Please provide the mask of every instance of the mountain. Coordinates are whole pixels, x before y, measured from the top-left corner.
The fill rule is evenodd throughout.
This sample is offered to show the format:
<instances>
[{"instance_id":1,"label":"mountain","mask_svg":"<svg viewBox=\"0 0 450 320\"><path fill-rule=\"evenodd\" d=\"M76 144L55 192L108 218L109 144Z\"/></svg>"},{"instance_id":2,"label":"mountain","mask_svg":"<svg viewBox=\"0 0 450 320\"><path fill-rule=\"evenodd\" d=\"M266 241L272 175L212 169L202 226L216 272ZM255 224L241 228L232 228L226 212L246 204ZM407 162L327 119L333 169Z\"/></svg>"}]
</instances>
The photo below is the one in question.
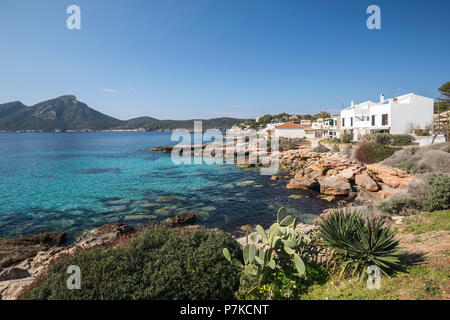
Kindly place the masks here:
<instances>
[{"instance_id":1,"label":"mountain","mask_svg":"<svg viewBox=\"0 0 450 320\"><path fill-rule=\"evenodd\" d=\"M19 101L2 104L0 104L0 131L89 131L112 130L128 130L143 129L147 131L166 130L170 130L180 128L189 129L193 129L194 120L160 120L150 117L140 117L128 120L121 120L108 116L89 107L85 104L77 100L75 96L71 95L66 95L58 98L42 102L32 106L27 106ZM204 129L214 128L223 129L229 128L236 124L242 123L245 120L232 118L218 118L205 120L204 119L202 124Z\"/></svg>"}]
</instances>

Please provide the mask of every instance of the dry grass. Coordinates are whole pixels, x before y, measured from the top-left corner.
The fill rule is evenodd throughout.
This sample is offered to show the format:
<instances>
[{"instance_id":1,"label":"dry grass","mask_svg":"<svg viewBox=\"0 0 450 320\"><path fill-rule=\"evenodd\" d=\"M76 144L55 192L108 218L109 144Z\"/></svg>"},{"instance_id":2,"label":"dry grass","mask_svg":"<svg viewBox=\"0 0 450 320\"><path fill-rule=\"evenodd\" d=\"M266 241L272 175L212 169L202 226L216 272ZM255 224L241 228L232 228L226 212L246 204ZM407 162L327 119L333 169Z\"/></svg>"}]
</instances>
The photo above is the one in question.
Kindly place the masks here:
<instances>
[{"instance_id":1,"label":"dry grass","mask_svg":"<svg viewBox=\"0 0 450 320\"><path fill-rule=\"evenodd\" d=\"M442 143L420 148L414 147L405 148L395 153L389 158L384 160L383 164L399 168L415 174L432 172L437 173L445 173L450 174L450 143Z\"/></svg>"}]
</instances>

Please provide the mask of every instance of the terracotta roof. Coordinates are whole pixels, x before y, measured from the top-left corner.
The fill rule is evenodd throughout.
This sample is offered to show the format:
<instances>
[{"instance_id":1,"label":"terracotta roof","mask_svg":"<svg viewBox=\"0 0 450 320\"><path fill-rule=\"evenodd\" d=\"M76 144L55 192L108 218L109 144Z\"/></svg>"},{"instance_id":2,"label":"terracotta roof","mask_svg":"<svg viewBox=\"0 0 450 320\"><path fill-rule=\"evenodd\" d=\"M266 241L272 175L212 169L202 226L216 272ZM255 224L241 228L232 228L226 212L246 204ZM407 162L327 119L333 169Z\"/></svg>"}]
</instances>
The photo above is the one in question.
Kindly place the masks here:
<instances>
[{"instance_id":1,"label":"terracotta roof","mask_svg":"<svg viewBox=\"0 0 450 320\"><path fill-rule=\"evenodd\" d=\"M303 129L306 128L297 124L295 124L291 122L286 122L288 123L285 123L274 128L277 129Z\"/></svg>"}]
</instances>

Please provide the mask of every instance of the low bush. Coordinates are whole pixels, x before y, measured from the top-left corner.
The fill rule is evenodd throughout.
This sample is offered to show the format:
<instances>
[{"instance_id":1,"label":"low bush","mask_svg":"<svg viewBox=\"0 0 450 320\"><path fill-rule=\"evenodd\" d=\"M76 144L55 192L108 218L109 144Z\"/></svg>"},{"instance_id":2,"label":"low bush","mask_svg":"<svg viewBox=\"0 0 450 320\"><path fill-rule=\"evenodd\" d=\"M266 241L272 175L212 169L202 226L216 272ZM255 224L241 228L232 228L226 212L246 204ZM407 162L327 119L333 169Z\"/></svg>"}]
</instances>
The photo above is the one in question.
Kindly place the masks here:
<instances>
[{"instance_id":1,"label":"low bush","mask_svg":"<svg viewBox=\"0 0 450 320\"><path fill-rule=\"evenodd\" d=\"M325 153L330 151L330 149L325 146L324 145L319 143L319 145L311 151L319 153Z\"/></svg>"},{"instance_id":2,"label":"low bush","mask_svg":"<svg viewBox=\"0 0 450 320\"><path fill-rule=\"evenodd\" d=\"M366 138L366 141L371 141L375 142L379 144L388 145L405 146L411 144L413 140L412 136L408 134L393 134L381 133L377 133Z\"/></svg>"},{"instance_id":3,"label":"low bush","mask_svg":"<svg viewBox=\"0 0 450 320\"><path fill-rule=\"evenodd\" d=\"M342 142L343 143L352 143L354 138L353 133L352 131L345 131L341 133L340 139Z\"/></svg>"},{"instance_id":4,"label":"low bush","mask_svg":"<svg viewBox=\"0 0 450 320\"><path fill-rule=\"evenodd\" d=\"M380 144L384 145L388 145L391 144L392 138L392 137L390 134L378 133L374 135L376 136L375 137L374 142Z\"/></svg>"},{"instance_id":5,"label":"low bush","mask_svg":"<svg viewBox=\"0 0 450 320\"><path fill-rule=\"evenodd\" d=\"M399 241L394 239L395 233L381 221L365 218L357 212L344 212L340 210L332 213L327 217L322 220L319 231L319 235L323 238L324 244L329 248L328 259L328 263L332 267L332 271L340 276L360 276L362 279L366 274L367 267L374 265L378 266L383 274L388 274L403 269L399 257L400 254L397 248Z\"/></svg>"},{"instance_id":6,"label":"low bush","mask_svg":"<svg viewBox=\"0 0 450 320\"><path fill-rule=\"evenodd\" d=\"M393 155L397 151L401 149L371 142L362 142L356 150L355 157L357 160L367 164L379 162Z\"/></svg>"},{"instance_id":7,"label":"low bush","mask_svg":"<svg viewBox=\"0 0 450 320\"><path fill-rule=\"evenodd\" d=\"M222 254L222 248L227 247L233 257L240 259L242 252L237 242L228 235L222 232L204 230L182 235L179 231L162 227L156 227L147 231L128 243L115 248L96 248L88 250L69 258L61 259L49 269L47 273L34 287L28 294L28 299L74 300L105 299L109 300L122 299L232 299L234 292L238 290L240 274L239 270L228 263ZM80 266L82 290L69 290L66 285L67 280L70 275L65 272L70 265Z\"/></svg>"},{"instance_id":8,"label":"low bush","mask_svg":"<svg viewBox=\"0 0 450 320\"><path fill-rule=\"evenodd\" d=\"M398 215L403 214L407 214L418 209L420 209L421 205L412 199L408 198L395 198L381 203L376 207L380 210L387 213Z\"/></svg>"},{"instance_id":9,"label":"low bush","mask_svg":"<svg viewBox=\"0 0 450 320\"><path fill-rule=\"evenodd\" d=\"M428 176L428 183L431 188L430 192L426 195L423 201L423 206L425 210L431 211L444 210L450 208L450 176L447 175L432 174Z\"/></svg>"},{"instance_id":10,"label":"low bush","mask_svg":"<svg viewBox=\"0 0 450 320\"><path fill-rule=\"evenodd\" d=\"M413 147L405 148L395 153L390 157L382 162L383 164L401 169L413 174L424 173L445 173L450 174L450 158L449 154L450 150L450 143L444 143L436 144L424 147Z\"/></svg>"},{"instance_id":11,"label":"low bush","mask_svg":"<svg viewBox=\"0 0 450 320\"><path fill-rule=\"evenodd\" d=\"M338 144L334 144L332 148L332 151L335 152L340 152L340 148L339 148Z\"/></svg>"},{"instance_id":12,"label":"low bush","mask_svg":"<svg viewBox=\"0 0 450 320\"><path fill-rule=\"evenodd\" d=\"M407 134L394 134L393 136L392 134L392 139L391 144L393 145L400 146L404 146L412 144L413 138L411 135Z\"/></svg>"}]
</instances>

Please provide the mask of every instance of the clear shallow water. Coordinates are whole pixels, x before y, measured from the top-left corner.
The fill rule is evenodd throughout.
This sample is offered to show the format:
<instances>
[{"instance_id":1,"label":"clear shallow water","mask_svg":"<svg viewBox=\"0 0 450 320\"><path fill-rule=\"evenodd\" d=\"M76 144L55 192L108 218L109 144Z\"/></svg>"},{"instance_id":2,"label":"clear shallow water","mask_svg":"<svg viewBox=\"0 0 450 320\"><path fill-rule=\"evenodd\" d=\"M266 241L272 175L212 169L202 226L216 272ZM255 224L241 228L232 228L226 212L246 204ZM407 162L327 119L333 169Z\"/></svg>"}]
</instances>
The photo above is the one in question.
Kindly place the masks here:
<instances>
[{"instance_id":1,"label":"clear shallow water","mask_svg":"<svg viewBox=\"0 0 450 320\"><path fill-rule=\"evenodd\" d=\"M0 133L0 238L11 237L48 231L66 231L71 239L86 230L111 222L121 221L134 225L160 220L190 210L198 210L198 223L232 232L238 230L243 224L256 224L269 225L275 218L277 209L282 205L287 206L288 213L298 216L302 222L310 222L327 206L325 202L313 198L293 199L288 197L294 193L282 184L270 181L270 176L261 176L257 170L240 169L232 165L173 165L169 154L149 151L149 147L171 144L170 133ZM239 186L241 181L255 181L247 186ZM162 199L157 197L173 197L168 199Z\"/></svg>"}]
</instances>

